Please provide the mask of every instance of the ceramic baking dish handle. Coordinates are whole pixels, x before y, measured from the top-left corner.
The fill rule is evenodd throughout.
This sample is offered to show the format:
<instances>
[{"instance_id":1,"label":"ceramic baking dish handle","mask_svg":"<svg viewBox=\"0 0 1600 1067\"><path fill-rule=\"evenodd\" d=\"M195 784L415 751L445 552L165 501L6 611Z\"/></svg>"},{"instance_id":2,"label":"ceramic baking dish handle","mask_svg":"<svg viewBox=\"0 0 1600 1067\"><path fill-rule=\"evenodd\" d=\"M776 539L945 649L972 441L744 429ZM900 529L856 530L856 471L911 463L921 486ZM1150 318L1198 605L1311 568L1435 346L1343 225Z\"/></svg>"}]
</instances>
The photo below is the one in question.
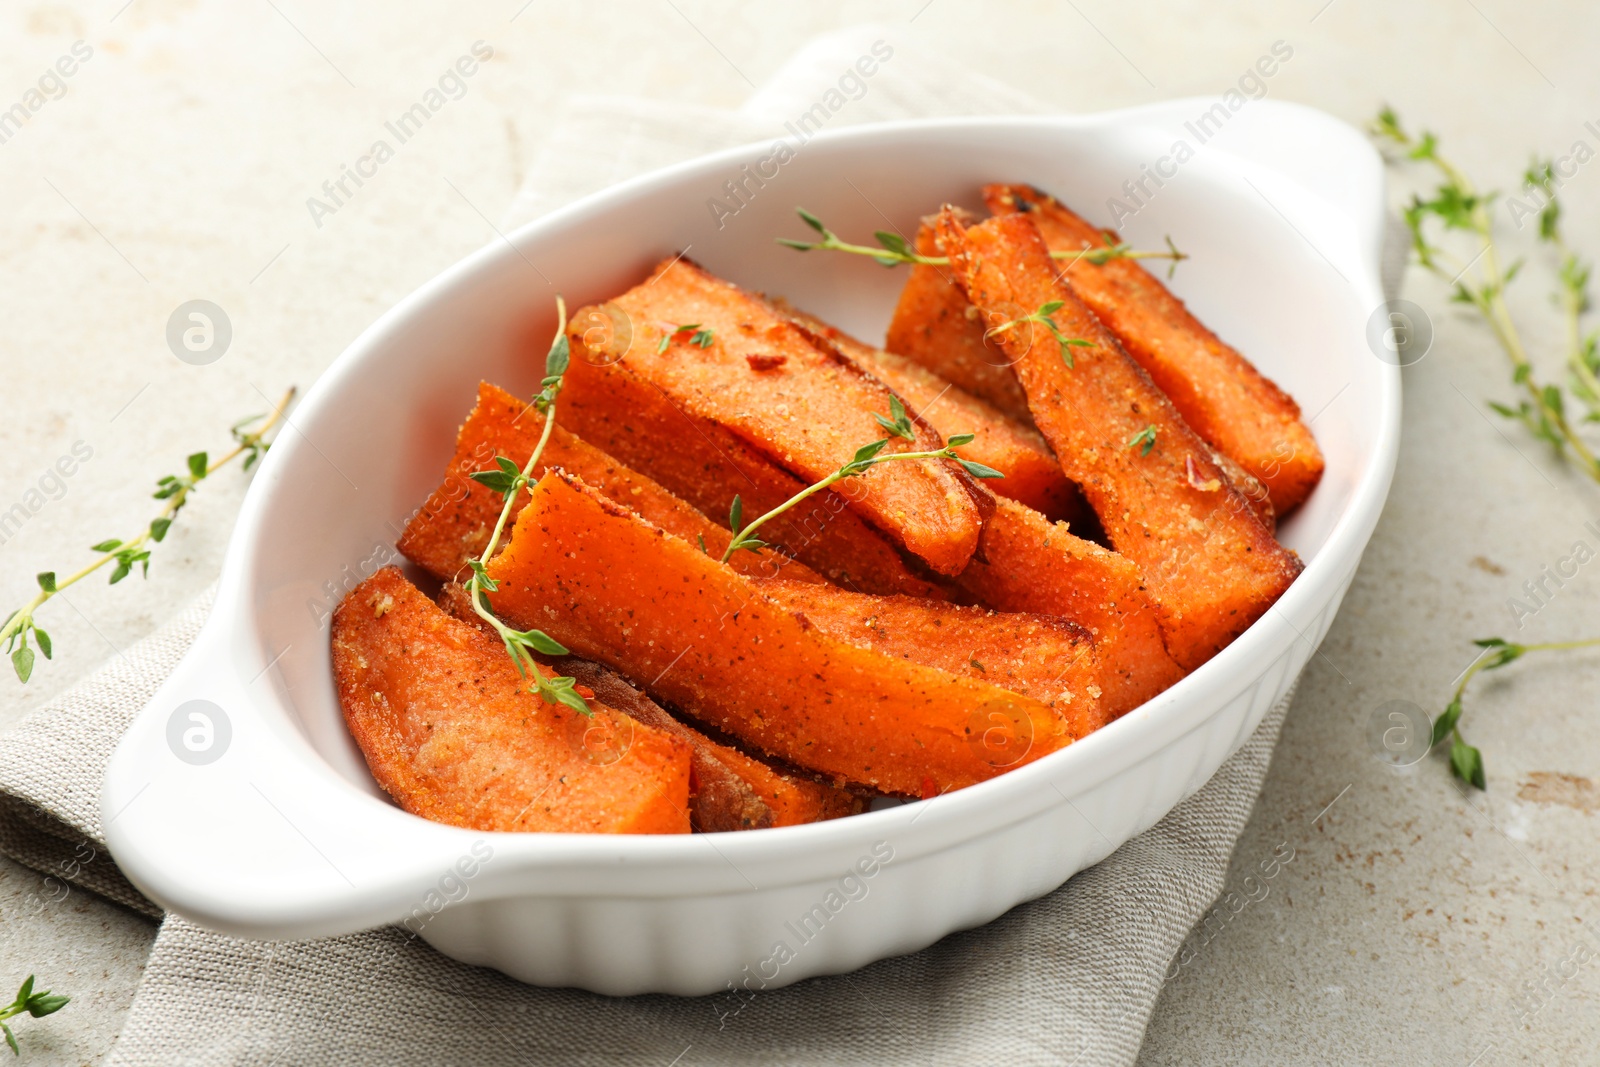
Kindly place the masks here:
<instances>
[{"instance_id":1,"label":"ceramic baking dish handle","mask_svg":"<svg viewBox=\"0 0 1600 1067\"><path fill-rule=\"evenodd\" d=\"M132 882L154 901L208 927L243 936L284 938L346 933L399 919L476 836L458 829L419 822L334 775L312 771L321 760L295 729L258 710L251 691L267 683L247 681L222 622L230 614L220 602L195 644L135 720L111 759L102 791L102 820L108 847Z\"/></svg>"}]
</instances>

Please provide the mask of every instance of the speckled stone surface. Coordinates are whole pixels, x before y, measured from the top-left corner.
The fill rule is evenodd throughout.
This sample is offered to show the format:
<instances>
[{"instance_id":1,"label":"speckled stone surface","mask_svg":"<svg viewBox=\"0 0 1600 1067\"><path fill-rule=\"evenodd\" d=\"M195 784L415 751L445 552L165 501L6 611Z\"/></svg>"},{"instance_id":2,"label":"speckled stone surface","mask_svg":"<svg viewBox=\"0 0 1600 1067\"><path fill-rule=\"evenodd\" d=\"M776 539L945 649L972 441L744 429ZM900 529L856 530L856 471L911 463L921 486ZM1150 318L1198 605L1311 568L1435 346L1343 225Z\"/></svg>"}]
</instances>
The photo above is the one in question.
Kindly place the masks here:
<instances>
[{"instance_id":1,"label":"speckled stone surface","mask_svg":"<svg viewBox=\"0 0 1600 1067\"><path fill-rule=\"evenodd\" d=\"M1600 9L1571 3L1530 10L1498 0L1171 3L1160 13L1099 0L1069 5L931 0L767 6L633 0L593 8L534 1L315 4L124 0L63 4L26 0L0 13L0 112L21 99L81 39L93 53L0 149L0 361L0 513L21 500L30 516L0 542L0 598L21 603L40 569L72 570L95 540L137 531L152 513L149 488L193 450L226 446L226 426L293 383L307 385L367 323L434 273L490 240L564 94L609 91L734 107L811 33L876 19L1069 112L1225 90L1277 40L1294 48L1268 92L1362 122L1385 100L1439 132L1454 155L1488 182L1513 184L1531 149L1567 154L1578 140L1600 150L1600 78L1589 51L1600 36ZM1600 498L1519 431L1486 413L1485 400L1511 396L1502 358L1482 331L1449 307L1444 287L1412 274L1406 294L1434 312L1434 349L1406 374L1405 438L1393 496L1342 613L1306 675L1258 808L1234 858L1233 889L1166 986L1145 1042L1144 1063L1577 1063L1592 1060L1600 1032L1595 785L1600 778L1599 655L1523 662L1473 688L1465 724L1488 758L1490 793L1464 796L1436 756L1398 772L1369 754L1375 711L1394 699L1437 710L1479 636L1517 631L1507 600L1591 533ZM144 920L75 891L62 901L40 875L0 861L0 983L34 972L75 1001L58 1015L17 1025L30 1064L94 1064L109 1051L130 1002L154 928ZM216 574L245 483L231 472L206 485L158 552L148 582L85 583L46 609L58 656L25 688L1 681L0 730L166 619ZM495 50L465 89L319 228L305 203L480 39ZM203 297L221 305L233 325L231 348L209 366L180 363L165 344L166 321L178 304ZM1536 641L1600 629L1596 579L1585 566L1518 633ZM1535 254L1512 301L1544 366L1559 361L1560 329L1548 306L1550 266ZM1594 249L1600 210L1600 166L1581 165L1564 188L1573 237ZM80 441L93 455L59 484L45 472Z\"/></svg>"}]
</instances>

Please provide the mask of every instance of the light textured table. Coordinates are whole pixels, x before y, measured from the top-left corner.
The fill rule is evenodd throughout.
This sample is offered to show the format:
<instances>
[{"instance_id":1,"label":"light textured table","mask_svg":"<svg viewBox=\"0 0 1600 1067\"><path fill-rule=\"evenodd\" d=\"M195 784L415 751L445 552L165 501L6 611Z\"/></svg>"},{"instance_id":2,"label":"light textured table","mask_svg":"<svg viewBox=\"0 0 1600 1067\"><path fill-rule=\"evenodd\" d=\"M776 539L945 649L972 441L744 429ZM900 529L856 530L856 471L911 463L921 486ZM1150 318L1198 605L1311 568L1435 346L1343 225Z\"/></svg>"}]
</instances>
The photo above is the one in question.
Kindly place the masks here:
<instances>
[{"instance_id":1,"label":"light textured table","mask_svg":"<svg viewBox=\"0 0 1600 1067\"><path fill-rule=\"evenodd\" d=\"M308 384L361 329L412 288L488 239L564 93L608 91L732 107L812 32L873 18L1071 112L1223 90L1280 39L1294 49L1269 91L1361 123L1385 100L1434 129L1474 173L1511 185L1531 148L1567 152L1600 114L1600 76L1587 51L1600 36L1600 8L1576 3L1530 10L1503 0L1442 0L1405 6L1369 0L1164 5L901 2L739 6L680 0L577 5L515 0L470 3L139 0L63 4L34 0L0 12L0 108L9 107L81 39L94 51L23 129L0 145L0 359L0 512L25 495L80 440L93 455L0 546L0 597L20 604L41 569L71 570L94 541L137 531L153 511L149 488L192 450L226 446L226 426L293 383ZM1305 677L1260 803L1234 859L1235 886L1273 856L1294 855L1241 912L1229 911L1164 991L1144 1049L1146 1063L1573 1063L1591 1059L1600 1033L1600 959L1560 966L1599 919L1594 787L1540 788L1540 771L1600 779L1599 659L1593 655L1521 664L1474 690L1467 725L1489 759L1490 793L1464 797L1437 756L1399 773L1368 755L1373 709L1398 698L1436 710L1478 637L1515 629L1506 601L1587 533L1598 498L1517 430L1484 415L1484 399L1510 396L1502 361L1482 331L1447 309L1442 287L1412 276L1407 294L1435 312L1435 350L1406 374L1405 438L1395 491L1343 611ZM29 1063L95 1063L108 1052L128 1008L153 928L80 892L51 903L37 874L0 862L0 984L33 972L75 1001L59 1015L18 1026ZM46 609L58 656L25 688L0 680L1 729L164 620L215 575L245 483L232 472L205 486L157 554L148 582L82 585ZM318 228L305 205L478 39L495 50L466 90ZM195 297L222 305L234 326L230 351L209 367L180 363L164 343L168 315ZM1523 638L1551 638L1600 627L1595 578L1587 567L1525 627ZM1545 298L1551 271L1536 256L1513 299L1548 352L1560 339ZM1571 232L1599 254L1600 164L1566 185ZM1525 983L1543 983L1540 1011L1526 1016Z\"/></svg>"}]
</instances>

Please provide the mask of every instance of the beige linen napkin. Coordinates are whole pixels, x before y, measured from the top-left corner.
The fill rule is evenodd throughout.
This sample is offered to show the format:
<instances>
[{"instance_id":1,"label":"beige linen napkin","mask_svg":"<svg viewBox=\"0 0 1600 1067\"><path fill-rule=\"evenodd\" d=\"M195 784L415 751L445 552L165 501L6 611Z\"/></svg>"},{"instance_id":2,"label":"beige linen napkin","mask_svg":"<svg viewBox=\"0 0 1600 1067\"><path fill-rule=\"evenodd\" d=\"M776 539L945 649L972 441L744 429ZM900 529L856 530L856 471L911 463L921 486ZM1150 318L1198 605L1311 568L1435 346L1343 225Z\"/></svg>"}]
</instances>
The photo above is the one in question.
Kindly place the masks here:
<instances>
[{"instance_id":1,"label":"beige linen napkin","mask_svg":"<svg viewBox=\"0 0 1600 1067\"><path fill-rule=\"evenodd\" d=\"M605 997L577 991L534 988L445 958L398 927L308 943L248 942L213 934L175 917L164 921L111 1064L612 1064L687 1067L710 1064L1127 1064L1136 1058L1148 1017L1176 951L1221 890L1232 849L1258 794L1289 700L1287 696L1206 786L1147 832L1052 894L979 929L953 935L923 952L753 997L734 1015L721 998ZM894 48L859 96L830 115L833 125L920 114L1041 111L1040 104L919 51L889 30L863 26L809 44L737 113L610 98L580 98L552 135L509 215L515 223L636 172L732 143L776 137L783 122L812 108L877 40ZM0 740L0 850L29 866L154 916L159 912L122 878L104 852L98 796L105 763L126 726L192 641L209 607L209 597Z\"/></svg>"}]
</instances>

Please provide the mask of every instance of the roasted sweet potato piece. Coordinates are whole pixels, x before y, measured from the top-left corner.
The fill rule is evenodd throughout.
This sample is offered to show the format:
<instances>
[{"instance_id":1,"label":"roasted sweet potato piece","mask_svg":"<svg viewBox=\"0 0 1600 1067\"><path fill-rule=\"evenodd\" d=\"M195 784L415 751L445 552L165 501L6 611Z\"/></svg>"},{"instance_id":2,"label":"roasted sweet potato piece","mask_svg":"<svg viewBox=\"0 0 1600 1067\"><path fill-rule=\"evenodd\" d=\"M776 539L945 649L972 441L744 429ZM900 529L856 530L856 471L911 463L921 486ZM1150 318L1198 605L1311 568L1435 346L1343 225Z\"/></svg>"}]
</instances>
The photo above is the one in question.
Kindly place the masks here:
<instances>
[{"instance_id":1,"label":"roasted sweet potato piece","mask_svg":"<svg viewBox=\"0 0 1600 1067\"><path fill-rule=\"evenodd\" d=\"M775 768L714 740L678 720L607 667L574 656L536 657L591 691L598 701L656 730L682 738L692 747L689 812L693 829L698 832L720 832L802 824L854 814L863 808L863 800L847 791ZM486 625L473 609L463 587L452 581L441 590L440 603L451 615L487 630ZM614 750L613 735L599 732L592 746L597 757L605 758Z\"/></svg>"},{"instance_id":2,"label":"roasted sweet potato piece","mask_svg":"<svg viewBox=\"0 0 1600 1067\"><path fill-rule=\"evenodd\" d=\"M1015 499L1053 518L1069 520L1080 517L1084 505L1043 438L1032 425L1014 419L905 356L876 349L779 299L772 303L821 342L830 345L859 368L883 382L903 400L908 409L930 425L942 440L961 433L974 433L976 439L961 448L962 456L1001 471L1004 477L987 482L986 487L999 496Z\"/></svg>"},{"instance_id":3,"label":"roasted sweet potato piece","mask_svg":"<svg viewBox=\"0 0 1600 1067\"><path fill-rule=\"evenodd\" d=\"M704 833L804 824L855 814L864 808L862 799L846 790L779 769L708 737L678 720L606 666L572 657L563 657L559 668L593 690L599 699L654 728L681 737L693 747L693 793L690 810L694 828ZM792 582L796 586L815 585L807 582Z\"/></svg>"},{"instance_id":4,"label":"roasted sweet potato piece","mask_svg":"<svg viewBox=\"0 0 1600 1067\"><path fill-rule=\"evenodd\" d=\"M1168 649L1180 665L1190 670L1217 652L1265 612L1302 569L1297 557L1278 545L1170 402L1089 309L1057 277L1057 270L1030 214L998 216L968 229L948 210L939 217L939 237L966 292L1014 361L1037 425L1096 512L1114 548L1137 563L1163 611ZM1027 320L1049 306L1048 316L1066 338L1087 342L1087 346L1065 346L1040 322Z\"/></svg>"},{"instance_id":5,"label":"roasted sweet potato piece","mask_svg":"<svg viewBox=\"0 0 1600 1067\"><path fill-rule=\"evenodd\" d=\"M351 591L334 612L331 634L334 672L347 725L380 785L407 811L435 821L481 830L619 833L688 833L688 803L691 749L685 741L636 722L595 700L593 720L529 693L498 640L445 612L407 581L395 567L385 567ZM599 762L584 754L583 732L595 728L622 733L630 740L621 758Z\"/></svg>"},{"instance_id":6,"label":"roasted sweet potato piece","mask_svg":"<svg viewBox=\"0 0 1600 1067\"><path fill-rule=\"evenodd\" d=\"M1261 481L1225 453L1211 446L1210 453L1212 459L1246 500L1253 512L1269 533L1276 533L1277 513L1268 490Z\"/></svg>"},{"instance_id":7,"label":"roasted sweet potato piece","mask_svg":"<svg viewBox=\"0 0 1600 1067\"><path fill-rule=\"evenodd\" d=\"M710 725L762 752L851 784L902 795L928 795L988 779L1010 764L991 759L983 744L992 712L1026 724L1033 743L1023 759L1034 759L1067 743L1072 735L1066 716L1043 702L985 683L862 649L836 639L761 591L760 585L557 471L541 479L520 516L510 545L488 567L500 588L490 596L495 613L519 626L537 625L581 657L603 662L665 701L704 717Z\"/></svg>"},{"instance_id":8,"label":"roasted sweet potato piece","mask_svg":"<svg viewBox=\"0 0 1600 1067\"><path fill-rule=\"evenodd\" d=\"M520 466L535 449L544 421L531 405L485 381L480 384L478 402L458 434L457 450L442 484L408 523L397 545L402 554L432 574L447 581L463 576L470 560L481 555L504 504L500 495L470 478L473 472L493 469L495 455L504 455ZM708 550L721 556L732 534L646 476L631 469L558 425L553 431L534 476L556 467L582 477L588 485L634 510L657 525L690 541L703 538ZM823 581L813 571L776 550L757 557L744 552L731 564L756 577L781 577L804 581ZM514 502L513 517L527 499L524 492Z\"/></svg>"},{"instance_id":9,"label":"roasted sweet potato piece","mask_svg":"<svg viewBox=\"0 0 1600 1067\"><path fill-rule=\"evenodd\" d=\"M999 344L985 337L985 328L948 266L912 265L887 331L885 346L889 352L901 355L930 370L1024 424L1032 422L1025 395L1010 366L1010 360ZM917 233L916 250L925 256L942 256L931 219L924 220Z\"/></svg>"},{"instance_id":10,"label":"roasted sweet potato piece","mask_svg":"<svg viewBox=\"0 0 1600 1067\"><path fill-rule=\"evenodd\" d=\"M1082 626L1094 639L1102 713L1108 720L1118 717L1170 687L1186 673L1168 654L1162 633L1160 608L1146 589L1139 569L1131 560L1072 534L1065 523L1052 523L1042 515L1015 501L1002 501L986 526L981 555L955 582L978 603L997 610L1060 616Z\"/></svg>"},{"instance_id":11,"label":"roasted sweet potato piece","mask_svg":"<svg viewBox=\"0 0 1600 1067\"><path fill-rule=\"evenodd\" d=\"M938 381L940 373L960 373L997 400L1012 403L997 367L1021 390L997 342L982 339L985 329L959 287L945 277L949 268L930 265L917 265L903 293L890 329L890 359L902 360ZM1212 449L1211 455L1250 502L1253 509L1270 530L1275 526L1276 517L1265 486L1224 454ZM997 481L991 487L996 493L1018 499L1053 518L1070 519L1082 526L1082 499L1074 493L1073 506L1063 511L1054 511L1039 498L1015 493ZM942 254L936 246L923 241L925 255ZM1012 418L1012 423L1033 432L1031 416L1025 422ZM993 467L997 464L974 453L970 456ZM1000 410L990 402L971 397L975 402ZM899 392L900 387L886 376L884 380ZM965 314L953 313L958 300ZM915 357L895 355L899 351L911 351Z\"/></svg>"},{"instance_id":12,"label":"roasted sweet potato piece","mask_svg":"<svg viewBox=\"0 0 1600 1067\"><path fill-rule=\"evenodd\" d=\"M585 310L574 317L570 338L573 356L557 409L557 421L633 469L642 472L719 523L725 520L735 495L740 495L747 521L785 502L807 485L719 425L693 415L618 359L610 317L600 310ZM856 514L842 494L826 490L762 528L762 539L779 546L833 582L869 592L939 597L938 587L913 572L895 547Z\"/></svg>"},{"instance_id":13,"label":"roasted sweet potato piece","mask_svg":"<svg viewBox=\"0 0 1600 1067\"><path fill-rule=\"evenodd\" d=\"M1293 399L1199 321L1164 284L1132 259L1117 258L1098 265L1085 260L1071 261L1063 275L1073 292L1089 307L1170 400L1195 433L1264 484L1277 514L1285 513L1303 501L1319 481L1325 463ZM1052 198L1028 185L985 186L984 198L994 214L1029 213L1052 251L1077 251L1119 240L1113 231L1101 231Z\"/></svg>"},{"instance_id":14,"label":"roasted sweet potato piece","mask_svg":"<svg viewBox=\"0 0 1600 1067\"><path fill-rule=\"evenodd\" d=\"M802 330L772 309L765 301L709 274L681 256L659 265L644 282L617 298L611 306L628 318L632 343L620 360L633 373L666 393L689 413L723 427L808 485L848 463L859 447L886 435L873 416L889 417L891 391L847 361L813 345ZM953 460L880 464L852 482L848 494L853 510L938 574L958 574L976 550L986 496ZM914 441L891 438L890 451L927 451L943 444L928 427L916 426Z\"/></svg>"},{"instance_id":15,"label":"roasted sweet potato piece","mask_svg":"<svg viewBox=\"0 0 1600 1067\"><path fill-rule=\"evenodd\" d=\"M1060 616L1004 612L901 596L877 597L823 585L775 580L760 583L764 593L797 611L824 633L864 649L990 683L1058 707L1070 721L1075 735L1087 734L1107 722L1100 697L1100 671L1094 643L1086 629Z\"/></svg>"}]
</instances>

